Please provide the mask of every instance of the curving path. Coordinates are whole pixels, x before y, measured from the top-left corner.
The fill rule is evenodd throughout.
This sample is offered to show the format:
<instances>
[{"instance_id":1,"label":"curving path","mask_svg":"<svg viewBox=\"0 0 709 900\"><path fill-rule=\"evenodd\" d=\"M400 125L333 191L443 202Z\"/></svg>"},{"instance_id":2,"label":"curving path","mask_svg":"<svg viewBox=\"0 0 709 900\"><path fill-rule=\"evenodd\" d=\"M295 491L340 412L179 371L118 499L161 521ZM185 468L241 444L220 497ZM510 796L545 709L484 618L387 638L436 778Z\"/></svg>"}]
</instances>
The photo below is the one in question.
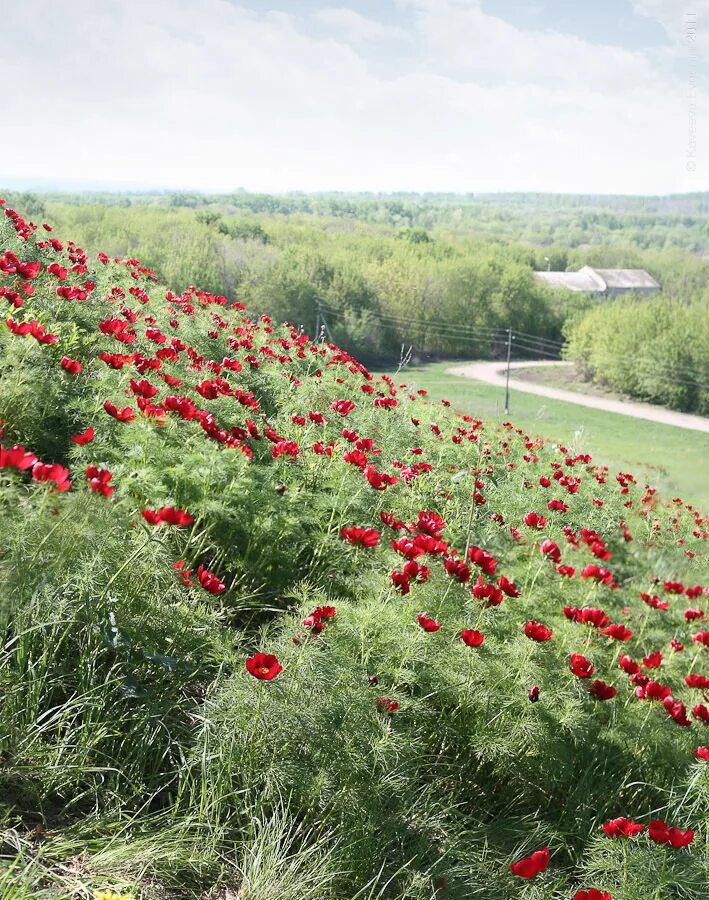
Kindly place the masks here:
<instances>
[{"instance_id":1,"label":"curving path","mask_svg":"<svg viewBox=\"0 0 709 900\"><path fill-rule=\"evenodd\" d=\"M633 401L616 400L559 389L520 380L510 377L510 389L633 417L652 421L667 425L709 433L709 418L680 412L649 404ZM506 364L498 362L477 362L449 368L446 373L476 380L492 385L504 387ZM552 361L523 361L510 363L511 371L533 367L562 366L572 365L571 363Z\"/></svg>"}]
</instances>

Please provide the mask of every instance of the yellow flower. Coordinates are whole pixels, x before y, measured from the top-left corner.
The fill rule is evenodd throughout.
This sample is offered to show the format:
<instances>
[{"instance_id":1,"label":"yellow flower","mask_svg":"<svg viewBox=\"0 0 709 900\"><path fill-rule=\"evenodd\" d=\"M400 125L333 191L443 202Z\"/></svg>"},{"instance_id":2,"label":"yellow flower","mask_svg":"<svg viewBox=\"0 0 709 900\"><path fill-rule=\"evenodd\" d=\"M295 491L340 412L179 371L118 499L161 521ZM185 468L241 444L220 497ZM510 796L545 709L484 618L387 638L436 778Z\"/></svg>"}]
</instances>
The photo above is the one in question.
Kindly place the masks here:
<instances>
[{"instance_id":1,"label":"yellow flower","mask_svg":"<svg viewBox=\"0 0 709 900\"><path fill-rule=\"evenodd\" d=\"M93 900L136 900L132 894L120 894L110 890L93 891Z\"/></svg>"}]
</instances>

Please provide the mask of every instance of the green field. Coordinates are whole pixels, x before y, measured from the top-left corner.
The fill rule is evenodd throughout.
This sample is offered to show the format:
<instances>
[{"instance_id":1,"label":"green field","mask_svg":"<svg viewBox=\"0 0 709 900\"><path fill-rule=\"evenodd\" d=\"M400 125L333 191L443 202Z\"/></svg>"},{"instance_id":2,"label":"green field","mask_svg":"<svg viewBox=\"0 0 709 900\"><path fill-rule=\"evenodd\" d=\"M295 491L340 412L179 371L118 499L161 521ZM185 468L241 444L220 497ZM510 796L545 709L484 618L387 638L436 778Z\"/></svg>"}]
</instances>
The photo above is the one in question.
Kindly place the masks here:
<instances>
[{"instance_id":1,"label":"green field","mask_svg":"<svg viewBox=\"0 0 709 900\"><path fill-rule=\"evenodd\" d=\"M660 424L511 390L509 415L504 413L504 389L445 374L452 363L433 363L404 369L397 377L397 381L428 390L432 400L447 398L460 410L483 418L502 422L508 420L529 432L592 454L595 460L608 465L613 470L632 471L667 494L695 503L705 510L709 507L709 437L704 433Z\"/></svg>"}]
</instances>

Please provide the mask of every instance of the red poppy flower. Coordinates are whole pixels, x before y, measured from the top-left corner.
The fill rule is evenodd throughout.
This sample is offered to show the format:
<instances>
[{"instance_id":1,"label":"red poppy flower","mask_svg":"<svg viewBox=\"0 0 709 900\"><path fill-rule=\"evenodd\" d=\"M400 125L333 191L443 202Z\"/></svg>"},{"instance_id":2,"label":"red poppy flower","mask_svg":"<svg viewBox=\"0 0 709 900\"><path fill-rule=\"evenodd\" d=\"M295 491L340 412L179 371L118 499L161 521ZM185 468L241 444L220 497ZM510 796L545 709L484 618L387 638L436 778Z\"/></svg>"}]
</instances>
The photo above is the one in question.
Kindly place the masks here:
<instances>
[{"instance_id":1,"label":"red poppy flower","mask_svg":"<svg viewBox=\"0 0 709 900\"><path fill-rule=\"evenodd\" d=\"M647 656L643 658L643 667L647 669L651 669L658 668L662 663L662 652L658 650L651 653Z\"/></svg>"},{"instance_id":2,"label":"red poppy flower","mask_svg":"<svg viewBox=\"0 0 709 900\"><path fill-rule=\"evenodd\" d=\"M611 699L617 695L617 689L601 680L596 679L592 684L589 690L589 693L594 696L603 701Z\"/></svg>"},{"instance_id":3,"label":"red poppy flower","mask_svg":"<svg viewBox=\"0 0 709 900\"><path fill-rule=\"evenodd\" d=\"M704 630L696 633L692 638L693 642L702 644L707 647L709 647L709 630Z\"/></svg>"},{"instance_id":4,"label":"red poppy flower","mask_svg":"<svg viewBox=\"0 0 709 900\"><path fill-rule=\"evenodd\" d=\"M423 630L429 632L435 632L439 630L441 626L437 620L431 617L425 612L417 614L418 623Z\"/></svg>"},{"instance_id":5,"label":"red poppy flower","mask_svg":"<svg viewBox=\"0 0 709 900\"><path fill-rule=\"evenodd\" d=\"M333 402L330 407L333 410L343 417L347 416L350 412L356 408L356 405L352 400L342 399Z\"/></svg>"},{"instance_id":6,"label":"red poppy flower","mask_svg":"<svg viewBox=\"0 0 709 900\"><path fill-rule=\"evenodd\" d=\"M700 760L709 761L709 747L705 746L701 746L696 749L692 751L694 756Z\"/></svg>"},{"instance_id":7,"label":"red poppy flower","mask_svg":"<svg viewBox=\"0 0 709 900\"><path fill-rule=\"evenodd\" d=\"M684 677L685 684L692 688L704 690L709 690L709 676L695 673L692 673Z\"/></svg>"},{"instance_id":8,"label":"red poppy flower","mask_svg":"<svg viewBox=\"0 0 709 900\"><path fill-rule=\"evenodd\" d=\"M660 819L655 819L650 822L648 826L648 835L653 842L660 844L668 844L675 848L679 848L687 846L692 842L695 832L691 829L683 830L679 828L667 826L667 823Z\"/></svg>"},{"instance_id":9,"label":"red poppy flower","mask_svg":"<svg viewBox=\"0 0 709 900\"><path fill-rule=\"evenodd\" d=\"M147 523L154 525L158 525L163 523L173 525L184 527L191 525L194 521L194 517L189 513L184 510L175 508L171 506L166 506L156 510L143 510L141 514Z\"/></svg>"},{"instance_id":10,"label":"red poppy flower","mask_svg":"<svg viewBox=\"0 0 709 900\"><path fill-rule=\"evenodd\" d=\"M528 699L530 702L535 703L539 700L540 691L539 687L535 685L529 690L528 695Z\"/></svg>"},{"instance_id":11,"label":"red poppy flower","mask_svg":"<svg viewBox=\"0 0 709 900\"><path fill-rule=\"evenodd\" d=\"M643 825L625 817L619 817L609 821L601 826L606 835L613 838L623 837L628 838L633 837L641 833L644 829Z\"/></svg>"},{"instance_id":12,"label":"red poppy flower","mask_svg":"<svg viewBox=\"0 0 709 900\"><path fill-rule=\"evenodd\" d=\"M114 492L114 486L108 484L112 478L112 473L106 469L100 468L90 463L86 468L86 476L88 480L91 491L99 493L109 500Z\"/></svg>"},{"instance_id":13,"label":"red poppy flower","mask_svg":"<svg viewBox=\"0 0 709 900\"><path fill-rule=\"evenodd\" d=\"M341 529L340 533L343 538L351 544L365 548L374 548L378 543L380 538L380 534L375 528L365 528L354 526Z\"/></svg>"},{"instance_id":14,"label":"red poppy flower","mask_svg":"<svg viewBox=\"0 0 709 900\"><path fill-rule=\"evenodd\" d=\"M210 593L218 594L224 592L226 588L225 584L213 573L205 569L203 565L200 565L197 570L197 576L202 587Z\"/></svg>"},{"instance_id":15,"label":"red poppy flower","mask_svg":"<svg viewBox=\"0 0 709 900\"><path fill-rule=\"evenodd\" d=\"M492 575L496 573L497 560L488 552L476 546L471 546L468 551L468 559L473 563L481 568L485 574Z\"/></svg>"},{"instance_id":16,"label":"red poppy flower","mask_svg":"<svg viewBox=\"0 0 709 900\"><path fill-rule=\"evenodd\" d=\"M571 672L576 676L580 678L587 678L592 676L595 671L595 667L587 658L580 654L576 653L572 653L570 657L570 662L569 667Z\"/></svg>"},{"instance_id":17,"label":"red poppy flower","mask_svg":"<svg viewBox=\"0 0 709 900\"><path fill-rule=\"evenodd\" d=\"M382 696L376 699L376 705L377 709L380 713L384 713L390 715L400 709L400 704L396 701L391 700L387 697Z\"/></svg>"},{"instance_id":18,"label":"red poppy flower","mask_svg":"<svg viewBox=\"0 0 709 900\"><path fill-rule=\"evenodd\" d=\"M481 632L474 629L463 629L461 632L461 638L466 645L470 647L479 647L484 643L485 635Z\"/></svg>"},{"instance_id":19,"label":"red poppy flower","mask_svg":"<svg viewBox=\"0 0 709 900\"><path fill-rule=\"evenodd\" d=\"M524 517L524 522L528 527L540 529L546 527L546 517L534 511L529 511Z\"/></svg>"},{"instance_id":20,"label":"red poppy flower","mask_svg":"<svg viewBox=\"0 0 709 900\"><path fill-rule=\"evenodd\" d=\"M32 473L32 478L37 481L44 482L54 482L54 490L61 493L68 491L71 486L68 469L58 464L46 464L38 462L33 466Z\"/></svg>"},{"instance_id":21,"label":"red poppy flower","mask_svg":"<svg viewBox=\"0 0 709 900\"><path fill-rule=\"evenodd\" d=\"M574 896L573 900L612 900L611 894L608 892L602 891L596 888L589 888L591 889L578 890Z\"/></svg>"},{"instance_id":22,"label":"red poppy flower","mask_svg":"<svg viewBox=\"0 0 709 900\"><path fill-rule=\"evenodd\" d=\"M65 355L60 360L61 367L71 375L79 375L83 369L82 365L79 361L71 359L71 358Z\"/></svg>"},{"instance_id":23,"label":"red poppy flower","mask_svg":"<svg viewBox=\"0 0 709 900\"><path fill-rule=\"evenodd\" d=\"M70 440L79 446L84 446L92 441L95 436L95 431L92 427L88 427L85 431L80 434L71 436Z\"/></svg>"},{"instance_id":24,"label":"red poppy flower","mask_svg":"<svg viewBox=\"0 0 709 900\"><path fill-rule=\"evenodd\" d=\"M524 627L524 633L526 637L538 642L544 642L550 640L554 633L546 626L536 621L533 620L526 623Z\"/></svg>"},{"instance_id":25,"label":"red poppy flower","mask_svg":"<svg viewBox=\"0 0 709 900\"><path fill-rule=\"evenodd\" d=\"M104 408L107 413L119 421L124 422L131 422L136 418L131 407L126 407L120 410L112 403L108 399L104 403Z\"/></svg>"},{"instance_id":26,"label":"red poppy flower","mask_svg":"<svg viewBox=\"0 0 709 900\"><path fill-rule=\"evenodd\" d=\"M21 471L31 468L38 462L37 457L33 454L25 450L24 446L20 445L16 445L7 449L0 446L0 468L15 468Z\"/></svg>"},{"instance_id":27,"label":"red poppy flower","mask_svg":"<svg viewBox=\"0 0 709 900\"><path fill-rule=\"evenodd\" d=\"M604 635L620 641L627 641L632 638L633 632L624 625L622 624L612 624L602 629L600 633Z\"/></svg>"},{"instance_id":28,"label":"red poppy flower","mask_svg":"<svg viewBox=\"0 0 709 900\"><path fill-rule=\"evenodd\" d=\"M548 538L540 544L540 553L556 563L560 562L561 554L558 544Z\"/></svg>"},{"instance_id":29,"label":"red poppy flower","mask_svg":"<svg viewBox=\"0 0 709 900\"><path fill-rule=\"evenodd\" d=\"M621 654L619 661L619 667L630 676L637 674L640 670L639 664L632 659L628 654Z\"/></svg>"},{"instance_id":30,"label":"red poppy flower","mask_svg":"<svg viewBox=\"0 0 709 900\"><path fill-rule=\"evenodd\" d=\"M283 670L276 656L258 651L254 656L247 659L245 665L248 672L253 676L261 680L269 681L272 680Z\"/></svg>"},{"instance_id":31,"label":"red poppy flower","mask_svg":"<svg viewBox=\"0 0 709 900\"><path fill-rule=\"evenodd\" d=\"M549 847L536 851L529 856L509 865L513 874L526 879L530 879L547 870L549 863Z\"/></svg>"}]
</instances>

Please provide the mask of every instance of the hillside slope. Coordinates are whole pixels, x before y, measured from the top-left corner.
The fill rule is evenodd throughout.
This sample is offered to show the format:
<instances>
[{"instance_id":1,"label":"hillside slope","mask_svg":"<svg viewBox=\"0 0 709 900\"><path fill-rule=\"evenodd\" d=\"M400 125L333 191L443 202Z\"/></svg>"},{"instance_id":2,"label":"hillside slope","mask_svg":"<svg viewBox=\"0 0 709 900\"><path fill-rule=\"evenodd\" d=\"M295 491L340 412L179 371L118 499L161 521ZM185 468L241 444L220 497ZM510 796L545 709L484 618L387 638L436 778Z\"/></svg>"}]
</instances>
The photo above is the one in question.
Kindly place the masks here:
<instances>
[{"instance_id":1,"label":"hillside slope","mask_svg":"<svg viewBox=\"0 0 709 900\"><path fill-rule=\"evenodd\" d=\"M0 328L0 630L0 898L135 895L147 898L490 898L703 898L709 876L709 672L705 541L708 520L678 498L667 503L628 473L613 473L507 425L500 431L370 373L347 354L201 291L173 294L136 260L88 259L82 249L6 209L0 225L0 299L9 309ZM608 836L627 830L619 815L646 826L633 837Z\"/></svg>"}]
</instances>

